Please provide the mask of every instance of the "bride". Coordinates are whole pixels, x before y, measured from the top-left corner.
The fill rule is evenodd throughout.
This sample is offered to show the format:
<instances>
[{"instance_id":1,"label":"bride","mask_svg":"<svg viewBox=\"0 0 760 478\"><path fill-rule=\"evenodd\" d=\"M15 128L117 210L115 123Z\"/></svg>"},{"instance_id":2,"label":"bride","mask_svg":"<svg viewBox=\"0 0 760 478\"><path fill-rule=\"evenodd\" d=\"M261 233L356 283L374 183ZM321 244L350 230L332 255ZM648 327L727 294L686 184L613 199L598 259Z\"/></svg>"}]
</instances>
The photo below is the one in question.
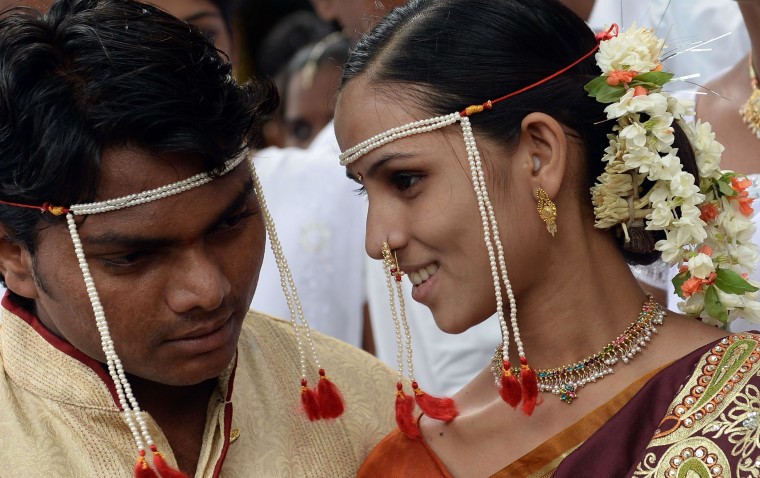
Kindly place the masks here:
<instances>
[{"instance_id":1,"label":"bride","mask_svg":"<svg viewBox=\"0 0 760 478\"><path fill-rule=\"evenodd\" d=\"M366 248L370 256L386 262L390 304L396 319L400 370L412 357L397 280L412 280L414 299L430 308L440 329L457 334L498 313L503 337L492 363L451 399L428 396L423 385L400 378L395 391L398 429L379 444L358 475L443 477L512 476L680 476L694 470L701 476L747 476L759 451L757 437L759 336L750 333L730 335L719 327L739 315L757 315L760 307L752 298L758 289L746 280L756 257L746 179L719 169L720 149L707 125L684 122L692 107L664 92L671 77L663 63L664 42L645 29L619 32L615 25L596 37L580 18L554 0L416 0L393 11L357 46L347 64L336 112L336 134L342 150L341 163L369 197ZM678 278L686 310L701 321L666 311L641 290L627 265L650 263L659 257L682 268Z\"/></svg>"}]
</instances>

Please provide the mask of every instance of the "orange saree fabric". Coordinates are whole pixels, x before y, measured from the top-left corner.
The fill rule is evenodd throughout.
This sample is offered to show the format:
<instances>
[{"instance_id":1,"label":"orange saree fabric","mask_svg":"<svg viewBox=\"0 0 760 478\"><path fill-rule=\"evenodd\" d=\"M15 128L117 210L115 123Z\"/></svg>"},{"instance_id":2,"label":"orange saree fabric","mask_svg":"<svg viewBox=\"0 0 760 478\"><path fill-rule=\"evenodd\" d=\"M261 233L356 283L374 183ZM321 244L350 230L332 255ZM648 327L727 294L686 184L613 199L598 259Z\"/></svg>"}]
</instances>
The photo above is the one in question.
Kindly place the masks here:
<instances>
[{"instance_id":1,"label":"orange saree fabric","mask_svg":"<svg viewBox=\"0 0 760 478\"><path fill-rule=\"evenodd\" d=\"M522 477L537 478L550 478L561 461L579 446L627 403L659 370L655 370L630 385L611 400L596 409L573 425L559 433L516 461L492 476L492 478ZM358 473L358 478L385 477L452 478L445 466L437 456L427 445L424 440L410 440L397 428L377 445Z\"/></svg>"}]
</instances>

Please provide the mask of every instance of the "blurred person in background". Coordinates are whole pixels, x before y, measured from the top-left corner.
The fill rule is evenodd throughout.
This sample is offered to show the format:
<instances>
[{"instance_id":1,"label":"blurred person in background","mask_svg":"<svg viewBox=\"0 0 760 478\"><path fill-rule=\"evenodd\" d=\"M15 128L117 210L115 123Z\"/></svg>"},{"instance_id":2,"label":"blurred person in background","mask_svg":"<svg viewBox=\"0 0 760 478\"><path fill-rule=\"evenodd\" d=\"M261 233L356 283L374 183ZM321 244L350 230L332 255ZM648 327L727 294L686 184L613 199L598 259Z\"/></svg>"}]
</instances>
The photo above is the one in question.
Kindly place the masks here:
<instances>
[{"instance_id":1,"label":"blurred person in background","mask_svg":"<svg viewBox=\"0 0 760 478\"><path fill-rule=\"evenodd\" d=\"M339 84L342 68L348 57L349 41L339 32L334 32L319 41L300 50L291 61L283 76L285 87L281 95L281 104L283 120L285 128L285 145L303 148L307 148L316 135L332 120L335 107L335 99Z\"/></svg>"},{"instance_id":2,"label":"blurred person in background","mask_svg":"<svg viewBox=\"0 0 760 478\"><path fill-rule=\"evenodd\" d=\"M201 31L215 46L219 50L228 56L233 66L237 65L238 51L233 25L233 16L238 0L145 0L149 3L167 12L180 19L198 27Z\"/></svg>"},{"instance_id":3,"label":"blurred person in background","mask_svg":"<svg viewBox=\"0 0 760 478\"><path fill-rule=\"evenodd\" d=\"M284 122L284 100L287 95L288 79L288 66L299 51L318 42L335 31L334 26L318 17L314 12L307 10L298 10L286 16L276 23L262 40L256 53L256 76L260 78L270 78L274 80L280 93L281 102L264 126L264 146L284 147L292 145L287 143L288 134Z\"/></svg>"}]
</instances>

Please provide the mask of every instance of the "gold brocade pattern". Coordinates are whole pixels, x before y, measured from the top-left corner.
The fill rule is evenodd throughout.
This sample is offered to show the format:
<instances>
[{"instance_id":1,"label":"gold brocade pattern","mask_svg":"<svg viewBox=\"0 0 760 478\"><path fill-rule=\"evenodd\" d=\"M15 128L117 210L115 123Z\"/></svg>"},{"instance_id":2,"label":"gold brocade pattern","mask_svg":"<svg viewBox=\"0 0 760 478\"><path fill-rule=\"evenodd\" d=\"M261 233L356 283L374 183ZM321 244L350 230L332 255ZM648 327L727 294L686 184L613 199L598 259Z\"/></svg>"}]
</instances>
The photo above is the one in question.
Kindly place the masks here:
<instances>
[{"instance_id":1,"label":"gold brocade pattern","mask_svg":"<svg viewBox=\"0 0 760 478\"><path fill-rule=\"evenodd\" d=\"M255 312L250 312L246 318L240 338L232 399L234 405L230 427L243 431L229 447L221 474L215 472L225 444L224 430L229 411L225 398L227 377L220 377L220 387L209 403L205 436L196 478L303 477L353 477L370 450L395 425L387 391L394 388L395 374L371 356L342 342L313 332L314 339L325 369L344 394L347 412L337 420L310 423L300 411L298 357L290 324ZM0 476L11 470L13 477L132 478L137 456L131 434L104 383L92 369L73 357L52 346L25 321L4 309L0 327L0 449ZM151 433L170 464L175 465L174 455L164 435L151 417L146 416Z\"/></svg>"},{"instance_id":2,"label":"gold brocade pattern","mask_svg":"<svg viewBox=\"0 0 760 478\"><path fill-rule=\"evenodd\" d=\"M760 376L760 336L749 333L727 336L702 356L694 372L670 406L668 414L661 422L633 476L638 478L681 477L707 478L760 477L760 389L749 381Z\"/></svg>"}]
</instances>

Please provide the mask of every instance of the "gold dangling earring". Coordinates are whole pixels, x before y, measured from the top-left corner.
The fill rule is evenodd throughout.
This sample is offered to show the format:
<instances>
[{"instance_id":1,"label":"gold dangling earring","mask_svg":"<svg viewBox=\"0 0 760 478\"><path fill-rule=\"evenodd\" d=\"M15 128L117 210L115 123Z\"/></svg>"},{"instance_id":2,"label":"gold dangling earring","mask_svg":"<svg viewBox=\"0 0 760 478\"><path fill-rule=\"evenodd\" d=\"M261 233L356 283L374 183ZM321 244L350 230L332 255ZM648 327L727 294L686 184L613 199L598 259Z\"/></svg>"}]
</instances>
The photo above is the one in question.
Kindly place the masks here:
<instances>
[{"instance_id":1,"label":"gold dangling earring","mask_svg":"<svg viewBox=\"0 0 760 478\"><path fill-rule=\"evenodd\" d=\"M557 209L555 204L551 200L545 190L539 187L536 191L537 206L537 210L541 219L546 223L546 227L549 233L554 237L557 231L557 226L555 221L557 216Z\"/></svg>"}]
</instances>

